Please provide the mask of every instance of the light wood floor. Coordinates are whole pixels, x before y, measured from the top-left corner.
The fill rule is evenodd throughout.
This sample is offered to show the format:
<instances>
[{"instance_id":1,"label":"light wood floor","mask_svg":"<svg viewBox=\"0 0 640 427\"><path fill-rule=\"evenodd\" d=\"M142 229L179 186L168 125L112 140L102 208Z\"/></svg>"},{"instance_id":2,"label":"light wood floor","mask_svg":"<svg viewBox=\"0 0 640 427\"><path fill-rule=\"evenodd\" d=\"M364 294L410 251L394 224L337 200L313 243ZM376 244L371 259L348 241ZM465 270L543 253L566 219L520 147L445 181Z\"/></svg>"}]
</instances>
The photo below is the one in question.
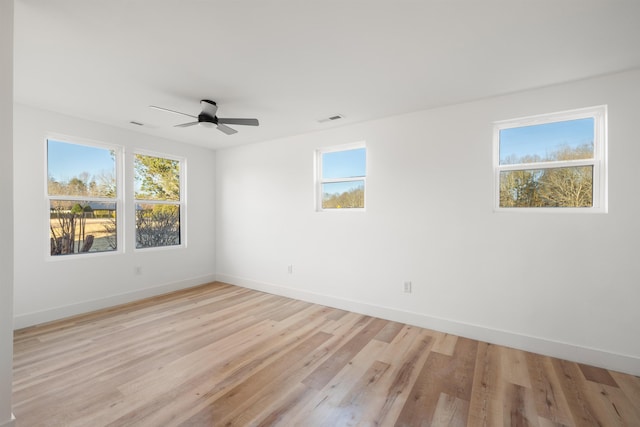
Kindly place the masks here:
<instances>
[{"instance_id":1,"label":"light wood floor","mask_svg":"<svg viewBox=\"0 0 640 427\"><path fill-rule=\"evenodd\" d=\"M640 378L348 312L253 291L221 283L216 283L15 332L14 407L18 427L51 426L349 426L353 425L372 426L640 426Z\"/></svg>"}]
</instances>

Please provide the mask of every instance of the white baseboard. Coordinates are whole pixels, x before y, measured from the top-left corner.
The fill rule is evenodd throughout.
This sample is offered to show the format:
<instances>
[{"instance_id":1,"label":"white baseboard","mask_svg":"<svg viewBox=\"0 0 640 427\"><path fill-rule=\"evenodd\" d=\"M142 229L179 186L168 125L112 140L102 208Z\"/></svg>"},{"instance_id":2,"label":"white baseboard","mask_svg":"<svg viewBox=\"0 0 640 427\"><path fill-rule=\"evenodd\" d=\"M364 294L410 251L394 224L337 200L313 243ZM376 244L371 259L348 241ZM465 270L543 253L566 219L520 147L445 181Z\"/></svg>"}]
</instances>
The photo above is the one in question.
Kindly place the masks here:
<instances>
[{"instance_id":1,"label":"white baseboard","mask_svg":"<svg viewBox=\"0 0 640 427\"><path fill-rule=\"evenodd\" d=\"M320 294L275 284L261 282L245 278L222 274L217 274L216 280L223 282L256 290L354 312L399 322L495 344L527 351L635 375L640 375L640 358L632 356L619 354L538 337L530 336L509 331L490 328L398 309L374 305L357 301Z\"/></svg>"},{"instance_id":2,"label":"white baseboard","mask_svg":"<svg viewBox=\"0 0 640 427\"><path fill-rule=\"evenodd\" d=\"M12 413L11 415L11 419L8 420L0 423L0 427L14 427L15 425L15 417Z\"/></svg>"},{"instance_id":3,"label":"white baseboard","mask_svg":"<svg viewBox=\"0 0 640 427\"><path fill-rule=\"evenodd\" d=\"M64 318L126 303L171 292L215 281L216 275L212 274L175 282L169 283L125 293L115 295L107 297L49 309L41 311L14 316L14 329L18 329Z\"/></svg>"}]
</instances>

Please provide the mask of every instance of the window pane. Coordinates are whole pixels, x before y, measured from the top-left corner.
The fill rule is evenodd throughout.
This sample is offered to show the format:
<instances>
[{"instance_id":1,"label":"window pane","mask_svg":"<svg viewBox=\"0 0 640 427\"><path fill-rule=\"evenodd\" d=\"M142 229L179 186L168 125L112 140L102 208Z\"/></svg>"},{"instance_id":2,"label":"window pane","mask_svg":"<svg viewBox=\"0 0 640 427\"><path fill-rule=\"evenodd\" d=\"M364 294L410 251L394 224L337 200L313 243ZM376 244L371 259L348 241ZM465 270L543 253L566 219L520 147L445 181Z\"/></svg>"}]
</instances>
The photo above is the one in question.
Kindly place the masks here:
<instances>
[{"instance_id":1,"label":"window pane","mask_svg":"<svg viewBox=\"0 0 640 427\"><path fill-rule=\"evenodd\" d=\"M500 207L593 207L593 166L588 166L575 167L505 171L500 172Z\"/></svg>"},{"instance_id":2,"label":"window pane","mask_svg":"<svg viewBox=\"0 0 640 427\"><path fill-rule=\"evenodd\" d=\"M148 204L138 203L136 206L136 248L145 248L180 245L180 206L175 204Z\"/></svg>"},{"instance_id":3,"label":"window pane","mask_svg":"<svg viewBox=\"0 0 640 427\"><path fill-rule=\"evenodd\" d=\"M135 177L135 199L152 200L180 201L180 161L169 159L136 154L134 159Z\"/></svg>"},{"instance_id":4,"label":"window pane","mask_svg":"<svg viewBox=\"0 0 640 427\"><path fill-rule=\"evenodd\" d=\"M508 164L531 163L546 161L556 161L593 158L594 124L594 118L588 118L504 129L499 131L499 153L501 165Z\"/></svg>"},{"instance_id":5,"label":"window pane","mask_svg":"<svg viewBox=\"0 0 640 427\"><path fill-rule=\"evenodd\" d=\"M116 198L116 165L115 152L109 149L66 143L53 140L47 140L48 194L53 195L100 197Z\"/></svg>"},{"instance_id":6,"label":"window pane","mask_svg":"<svg viewBox=\"0 0 640 427\"><path fill-rule=\"evenodd\" d=\"M322 208L325 209L360 208L364 208L364 179L355 181L328 183L322 184Z\"/></svg>"},{"instance_id":7,"label":"window pane","mask_svg":"<svg viewBox=\"0 0 640 427\"><path fill-rule=\"evenodd\" d=\"M51 255L65 255L81 253L111 251L116 250L117 245L116 232L116 202L81 201L83 202L74 201L56 200L50 202L50 235Z\"/></svg>"},{"instance_id":8,"label":"window pane","mask_svg":"<svg viewBox=\"0 0 640 427\"><path fill-rule=\"evenodd\" d=\"M343 178L362 177L366 175L366 150L364 147L356 149L322 153L322 179L328 179Z\"/></svg>"}]
</instances>

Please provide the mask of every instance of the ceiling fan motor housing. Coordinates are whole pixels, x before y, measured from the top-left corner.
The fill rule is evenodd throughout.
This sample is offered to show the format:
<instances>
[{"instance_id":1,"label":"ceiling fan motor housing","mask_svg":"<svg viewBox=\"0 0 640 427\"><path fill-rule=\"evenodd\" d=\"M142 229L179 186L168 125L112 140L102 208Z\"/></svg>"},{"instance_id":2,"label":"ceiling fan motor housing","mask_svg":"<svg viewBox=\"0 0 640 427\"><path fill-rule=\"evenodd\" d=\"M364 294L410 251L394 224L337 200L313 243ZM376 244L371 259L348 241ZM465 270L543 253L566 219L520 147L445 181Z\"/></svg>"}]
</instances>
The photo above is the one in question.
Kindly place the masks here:
<instances>
[{"instance_id":1,"label":"ceiling fan motor housing","mask_svg":"<svg viewBox=\"0 0 640 427\"><path fill-rule=\"evenodd\" d=\"M203 99L201 102L202 108L202 112L198 116L198 122L204 126L209 127L213 127L218 125L218 121L216 115L217 109L217 105L214 101Z\"/></svg>"},{"instance_id":2,"label":"ceiling fan motor housing","mask_svg":"<svg viewBox=\"0 0 640 427\"><path fill-rule=\"evenodd\" d=\"M198 122L203 125L207 126L211 124L212 125L217 125L218 123L217 117L213 116L213 117L203 112L198 115Z\"/></svg>"}]
</instances>

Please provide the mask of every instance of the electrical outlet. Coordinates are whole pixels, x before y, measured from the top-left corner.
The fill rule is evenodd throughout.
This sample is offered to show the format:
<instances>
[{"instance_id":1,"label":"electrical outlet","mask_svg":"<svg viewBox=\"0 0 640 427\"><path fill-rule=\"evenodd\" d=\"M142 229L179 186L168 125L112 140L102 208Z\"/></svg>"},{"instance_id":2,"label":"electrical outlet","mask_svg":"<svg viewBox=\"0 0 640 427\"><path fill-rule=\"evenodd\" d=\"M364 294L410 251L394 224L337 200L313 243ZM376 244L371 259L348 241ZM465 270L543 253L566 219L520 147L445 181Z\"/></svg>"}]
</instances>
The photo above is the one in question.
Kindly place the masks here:
<instances>
[{"instance_id":1,"label":"electrical outlet","mask_svg":"<svg viewBox=\"0 0 640 427\"><path fill-rule=\"evenodd\" d=\"M405 281L404 284L404 292L407 293L412 293L412 282L410 281Z\"/></svg>"},{"instance_id":2,"label":"electrical outlet","mask_svg":"<svg viewBox=\"0 0 640 427\"><path fill-rule=\"evenodd\" d=\"M288 265L288 274L293 274L293 265Z\"/></svg>"},{"instance_id":3,"label":"electrical outlet","mask_svg":"<svg viewBox=\"0 0 640 427\"><path fill-rule=\"evenodd\" d=\"M141 275L142 273L142 267L140 266L136 266L134 271L135 271L136 276L137 275Z\"/></svg>"}]
</instances>

